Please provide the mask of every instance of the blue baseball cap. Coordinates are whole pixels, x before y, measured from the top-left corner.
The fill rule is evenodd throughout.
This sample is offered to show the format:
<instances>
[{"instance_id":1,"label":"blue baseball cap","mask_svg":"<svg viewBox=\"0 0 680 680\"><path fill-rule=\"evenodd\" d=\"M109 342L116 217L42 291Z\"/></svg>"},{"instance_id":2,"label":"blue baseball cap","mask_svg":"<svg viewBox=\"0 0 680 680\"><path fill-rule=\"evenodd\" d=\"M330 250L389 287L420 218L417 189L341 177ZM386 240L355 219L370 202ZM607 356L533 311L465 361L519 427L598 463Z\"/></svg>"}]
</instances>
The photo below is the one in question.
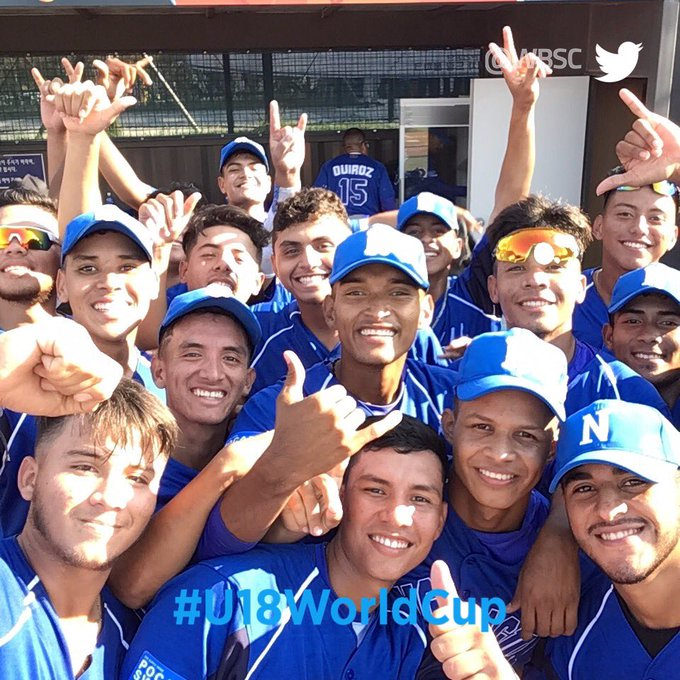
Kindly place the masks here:
<instances>
[{"instance_id":1,"label":"blue baseball cap","mask_svg":"<svg viewBox=\"0 0 680 680\"><path fill-rule=\"evenodd\" d=\"M379 263L392 266L406 274L420 287L426 290L430 288L423 245L419 240L402 233L387 225L375 224L368 229L350 235L337 247L329 280L332 285L357 268L370 264Z\"/></svg>"},{"instance_id":2,"label":"blue baseball cap","mask_svg":"<svg viewBox=\"0 0 680 680\"><path fill-rule=\"evenodd\" d=\"M470 401L490 393L502 390L520 390L533 395L545 403L560 420L565 420L565 401L567 393L567 360L563 352L556 347L542 340L530 331L522 328L514 328L508 331L485 333L474 338L467 348L458 366L458 376L455 390L457 398L463 401Z\"/></svg>"},{"instance_id":3,"label":"blue baseball cap","mask_svg":"<svg viewBox=\"0 0 680 680\"><path fill-rule=\"evenodd\" d=\"M242 325L254 348L260 341L262 334L260 324L250 308L235 298L229 289L219 284L212 284L206 287L193 290L176 296L171 302L159 330L159 338L169 326L181 317L201 309L216 308L233 317Z\"/></svg>"},{"instance_id":4,"label":"blue baseball cap","mask_svg":"<svg viewBox=\"0 0 680 680\"><path fill-rule=\"evenodd\" d=\"M680 306L680 271L661 263L654 263L643 268L634 270L620 276L613 290L608 312L612 314L620 310L630 301L641 295L652 293L658 293L671 298Z\"/></svg>"},{"instance_id":5,"label":"blue baseball cap","mask_svg":"<svg viewBox=\"0 0 680 680\"><path fill-rule=\"evenodd\" d=\"M238 137L221 148L219 171L221 172L224 165L231 156L238 152L246 152L251 154L258 158L264 165L268 173L269 171L269 163L263 146L256 142L246 137Z\"/></svg>"},{"instance_id":6,"label":"blue baseball cap","mask_svg":"<svg viewBox=\"0 0 680 680\"><path fill-rule=\"evenodd\" d=\"M409 220L414 216L420 214L431 214L438 218L451 229L458 230L457 212L454 204L449 200L435 194L428 192L421 192L403 203L399 209L397 219L397 228L402 231Z\"/></svg>"},{"instance_id":7,"label":"blue baseball cap","mask_svg":"<svg viewBox=\"0 0 680 680\"><path fill-rule=\"evenodd\" d=\"M149 261L153 261L153 239L148 229L140 222L114 205L105 204L92 211L79 215L69 222L66 228L61 251L61 264L63 265L66 256L80 240L98 231L115 231L128 237L141 249Z\"/></svg>"},{"instance_id":8,"label":"blue baseball cap","mask_svg":"<svg viewBox=\"0 0 680 680\"><path fill-rule=\"evenodd\" d=\"M555 463L556 472L548 490L554 492L563 476L573 469L586 464L605 464L620 468L653 483L661 482L680 468L680 432L656 409L646 405L616 400L598 400L568 417L560 430Z\"/></svg>"}]
</instances>

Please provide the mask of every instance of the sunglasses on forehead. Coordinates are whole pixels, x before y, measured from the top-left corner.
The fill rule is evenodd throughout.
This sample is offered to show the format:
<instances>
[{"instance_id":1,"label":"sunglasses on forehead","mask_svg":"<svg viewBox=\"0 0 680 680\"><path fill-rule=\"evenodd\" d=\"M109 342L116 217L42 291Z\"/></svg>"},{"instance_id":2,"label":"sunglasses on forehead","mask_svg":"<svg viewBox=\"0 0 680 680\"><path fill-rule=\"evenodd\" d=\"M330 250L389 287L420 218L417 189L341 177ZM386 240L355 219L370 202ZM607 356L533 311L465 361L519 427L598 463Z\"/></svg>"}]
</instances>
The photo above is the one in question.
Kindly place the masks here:
<instances>
[{"instance_id":1,"label":"sunglasses on forehead","mask_svg":"<svg viewBox=\"0 0 680 680\"><path fill-rule=\"evenodd\" d=\"M649 185L644 185L651 188L657 194L668 196L676 196L678 192L678 187L673 183L667 180L653 183ZM642 187L636 187L624 185L625 186L620 186L615 189L616 191L627 192L639 190Z\"/></svg>"},{"instance_id":2,"label":"sunglasses on forehead","mask_svg":"<svg viewBox=\"0 0 680 680\"><path fill-rule=\"evenodd\" d=\"M538 264L544 265L563 262L580 256L580 248L575 238L571 235L564 232L549 228L524 228L516 231L499 240L494 252L494 256L497 261L512 263L525 262L532 254Z\"/></svg>"},{"instance_id":3,"label":"sunglasses on forehead","mask_svg":"<svg viewBox=\"0 0 680 680\"><path fill-rule=\"evenodd\" d=\"M49 232L36 227L4 226L0 226L0 249L7 248L14 239L21 247L31 250L41 250L46 251L54 244L59 242L57 238Z\"/></svg>"}]
</instances>

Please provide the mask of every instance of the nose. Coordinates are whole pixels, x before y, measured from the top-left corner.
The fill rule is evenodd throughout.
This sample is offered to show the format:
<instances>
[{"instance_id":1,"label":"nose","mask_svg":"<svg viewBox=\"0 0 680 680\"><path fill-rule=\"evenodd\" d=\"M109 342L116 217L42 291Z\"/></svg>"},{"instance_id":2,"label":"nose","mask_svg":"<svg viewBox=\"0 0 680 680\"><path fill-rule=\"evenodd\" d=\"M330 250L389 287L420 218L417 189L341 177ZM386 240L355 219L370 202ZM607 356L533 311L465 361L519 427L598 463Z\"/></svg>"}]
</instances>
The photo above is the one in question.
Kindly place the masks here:
<instances>
[{"instance_id":1,"label":"nose","mask_svg":"<svg viewBox=\"0 0 680 680\"><path fill-rule=\"evenodd\" d=\"M638 338L644 342L651 344L653 344L661 342L663 334L656 324L652 323L645 323L640 326L638 333Z\"/></svg>"},{"instance_id":2,"label":"nose","mask_svg":"<svg viewBox=\"0 0 680 680\"><path fill-rule=\"evenodd\" d=\"M311 269L322 266L322 254L317 251L313 246L309 245L304 250L304 260L308 267Z\"/></svg>"},{"instance_id":3,"label":"nose","mask_svg":"<svg viewBox=\"0 0 680 680\"><path fill-rule=\"evenodd\" d=\"M199 375L210 382L214 383L220 380L223 374L220 357L215 357L204 357L199 368Z\"/></svg>"},{"instance_id":4,"label":"nose","mask_svg":"<svg viewBox=\"0 0 680 680\"><path fill-rule=\"evenodd\" d=\"M535 267L526 271L524 282L524 286L528 288L547 288L549 281L549 274L540 267Z\"/></svg>"},{"instance_id":5,"label":"nose","mask_svg":"<svg viewBox=\"0 0 680 680\"><path fill-rule=\"evenodd\" d=\"M216 266L217 269L222 269L229 272L234 272L236 263L234 256L231 250L226 249L222 251L221 255L218 259L217 257Z\"/></svg>"},{"instance_id":6,"label":"nose","mask_svg":"<svg viewBox=\"0 0 680 680\"><path fill-rule=\"evenodd\" d=\"M9 243L4 250L7 253L15 255L24 255L27 253L28 249L21 244L19 238L11 238Z\"/></svg>"},{"instance_id":7,"label":"nose","mask_svg":"<svg viewBox=\"0 0 680 680\"><path fill-rule=\"evenodd\" d=\"M603 520L609 522L613 521L618 517L625 515L628 510L627 504L620 497L617 491L613 488L603 488L598 492L597 503L597 513Z\"/></svg>"},{"instance_id":8,"label":"nose","mask_svg":"<svg viewBox=\"0 0 680 680\"><path fill-rule=\"evenodd\" d=\"M107 508L119 510L125 508L132 498L133 489L127 479L119 473L117 474L107 474L101 478L96 490L91 497L91 502L96 505L101 505Z\"/></svg>"},{"instance_id":9,"label":"nose","mask_svg":"<svg viewBox=\"0 0 680 680\"><path fill-rule=\"evenodd\" d=\"M122 286L123 274L115 271L108 271L110 272L105 272L103 276L99 278L98 287L108 290L117 290L123 287Z\"/></svg>"},{"instance_id":10,"label":"nose","mask_svg":"<svg viewBox=\"0 0 680 680\"><path fill-rule=\"evenodd\" d=\"M414 516L416 509L414 505L401 502L389 503L385 510L385 520L388 525L396 527L409 527L413 525L414 521Z\"/></svg>"}]
</instances>

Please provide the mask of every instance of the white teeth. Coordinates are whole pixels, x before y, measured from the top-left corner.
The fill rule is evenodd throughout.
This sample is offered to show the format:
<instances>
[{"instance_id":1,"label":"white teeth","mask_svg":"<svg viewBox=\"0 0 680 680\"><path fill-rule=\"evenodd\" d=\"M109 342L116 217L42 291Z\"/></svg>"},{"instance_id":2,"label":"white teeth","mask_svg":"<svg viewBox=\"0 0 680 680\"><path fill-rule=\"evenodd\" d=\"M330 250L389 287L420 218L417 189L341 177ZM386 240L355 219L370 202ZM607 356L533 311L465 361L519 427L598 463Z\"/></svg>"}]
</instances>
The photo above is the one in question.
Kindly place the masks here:
<instances>
[{"instance_id":1,"label":"white teeth","mask_svg":"<svg viewBox=\"0 0 680 680\"><path fill-rule=\"evenodd\" d=\"M635 358L643 360L655 360L664 358L662 354L652 353L634 352L633 355Z\"/></svg>"},{"instance_id":2,"label":"white teeth","mask_svg":"<svg viewBox=\"0 0 680 680\"><path fill-rule=\"evenodd\" d=\"M437 257L438 253L434 252L426 252L425 254L426 258L432 258Z\"/></svg>"},{"instance_id":3,"label":"white teeth","mask_svg":"<svg viewBox=\"0 0 680 680\"><path fill-rule=\"evenodd\" d=\"M215 391L204 390L199 388L195 388L191 390L193 394L199 397L213 399L221 399L225 396L225 392L219 390Z\"/></svg>"},{"instance_id":4,"label":"white teeth","mask_svg":"<svg viewBox=\"0 0 680 680\"><path fill-rule=\"evenodd\" d=\"M621 243L627 247L633 248L636 249L645 249L651 246L650 245L643 242L631 241L624 241Z\"/></svg>"},{"instance_id":5,"label":"white teeth","mask_svg":"<svg viewBox=\"0 0 680 680\"><path fill-rule=\"evenodd\" d=\"M516 475L492 472L492 471L484 469L479 469L480 474L486 477L497 480L502 481L508 481L514 478Z\"/></svg>"},{"instance_id":6,"label":"white teeth","mask_svg":"<svg viewBox=\"0 0 680 680\"><path fill-rule=\"evenodd\" d=\"M112 301L114 302L99 303L95 303L94 308L97 311L104 312L108 312L117 308L128 306L124 302L120 301Z\"/></svg>"},{"instance_id":7,"label":"white teeth","mask_svg":"<svg viewBox=\"0 0 680 680\"><path fill-rule=\"evenodd\" d=\"M360 334L363 336L393 337L396 333L393 329L377 328L365 328L360 330Z\"/></svg>"},{"instance_id":8,"label":"white teeth","mask_svg":"<svg viewBox=\"0 0 680 680\"><path fill-rule=\"evenodd\" d=\"M302 276L297 279L300 283L304 285L308 285L313 284L326 279L327 277L324 275L311 275L307 276Z\"/></svg>"},{"instance_id":9,"label":"white teeth","mask_svg":"<svg viewBox=\"0 0 680 680\"><path fill-rule=\"evenodd\" d=\"M408 547L409 543L405 541L397 539L393 539L386 537L375 535L370 536L370 539L378 543L394 549L404 549Z\"/></svg>"},{"instance_id":10,"label":"white teeth","mask_svg":"<svg viewBox=\"0 0 680 680\"><path fill-rule=\"evenodd\" d=\"M602 540L609 541L619 540L638 533L642 530L640 529L627 529L619 531L600 534L600 537Z\"/></svg>"},{"instance_id":11,"label":"white teeth","mask_svg":"<svg viewBox=\"0 0 680 680\"><path fill-rule=\"evenodd\" d=\"M15 266L9 266L3 269L4 272L20 276L29 273L31 270L24 266L17 265Z\"/></svg>"},{"instance_id":12,"label":"white teeth","mask_svg":"<svg viewBox=\"0 0 680 680\"><path fill-rule=\"evenodd\" d=\"M549 302L544 300L530 300L522 303L522 306L536 308L546 306L552 303Z\"/></svg>"}]
</instances>

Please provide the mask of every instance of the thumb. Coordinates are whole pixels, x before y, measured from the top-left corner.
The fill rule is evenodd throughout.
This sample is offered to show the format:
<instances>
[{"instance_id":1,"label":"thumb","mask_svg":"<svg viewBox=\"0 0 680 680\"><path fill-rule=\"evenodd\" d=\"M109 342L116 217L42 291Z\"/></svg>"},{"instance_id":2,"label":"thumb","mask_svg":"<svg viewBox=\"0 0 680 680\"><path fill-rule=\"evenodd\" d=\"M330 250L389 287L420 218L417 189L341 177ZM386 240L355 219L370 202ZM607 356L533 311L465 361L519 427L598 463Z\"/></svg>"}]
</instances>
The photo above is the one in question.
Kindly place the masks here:
<instances>
[{"instance_id":1,"label":"thumb","mask_svg":"<svg viewBox=\"0 0 680 680\"><path fill-rule=\"evenodd\" d=\"M123 96L111 103L111 111L117 116L128 108L136 104L137 102L136 98L131 96Z\"/></svg>"},{"instance_id":2,"label":"thumb","mask_svg":"<svg viewBox=\"0 0 680 680\"><path fill-rule=\"evenodd\" d=\"M431 567L431 584L433 590L442 590L448 593L447 597L439 596L435 598L439 607L450 608L454 599L460 599L454 582L451 575L450 570L446 562L442 560L436 560Z\"/></svg>"},{"instance_id":3,"label":"thumb","mask_svg":"<svg viewBox=\"0 0 680 680\"><path fill-rule=\"evenodd\" d=\"M304 399L303 387L306 375L304 367L302 363L295 353L288 350L284 352L283 357L287 366L287 372L286 379L280 394L286 403L297 403Z\"/></svg>"},{"instance_id":4,"label":"thumb","mask_svg":"<svg viewBox=\"0 0 680 680\"><path fill-rule=\"evenodd\" d=\"M511 601L507 604L506 609L506 613L510 614L515 612L519 610L521 606L521 597L518 591L516 591Z\"/></svg>"},{"instance_id":5,"label":"thumb","mask_svg":"<svg viewBox=\"0 0 680 680\"><path fill-rule=\"evenodd\" d=\"M184 204L184 215L188 216L195 210L196 206L201 199L203 195L199 192L194 192L187 198Z\"/></svg>"},{"instance_id":6,"label":"thumb","mask_svg":"<svg viewBox=\"0 0 680 680\"><path fill-rule=\"evenodd\" d=\"M369 426L357 431L357 446L353 447L357 452L370 442L382 436L394 428L401 422L403 415L401 411L397 409L392 411L383 418L373 423Z\"/></svg>"}]
</instances>

